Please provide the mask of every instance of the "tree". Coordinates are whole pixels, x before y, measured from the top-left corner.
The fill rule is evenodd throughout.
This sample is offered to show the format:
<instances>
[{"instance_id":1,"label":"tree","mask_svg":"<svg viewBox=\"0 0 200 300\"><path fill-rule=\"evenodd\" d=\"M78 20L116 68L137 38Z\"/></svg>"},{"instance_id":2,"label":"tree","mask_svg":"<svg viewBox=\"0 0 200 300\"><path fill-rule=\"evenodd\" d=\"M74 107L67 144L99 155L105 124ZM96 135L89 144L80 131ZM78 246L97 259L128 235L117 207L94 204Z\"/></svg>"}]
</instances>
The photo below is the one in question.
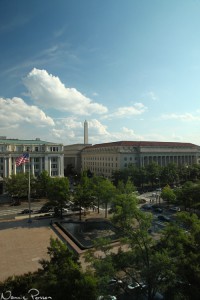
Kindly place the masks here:
<instances>
[{"instance_id":1,"label":"tree","mask_svg":"<svg viewBox=\"0 0 200 300\"><path fill-rule=\"evenodd\" d=\"M13 196L18 198L19 199L23 197L27 197L28 199L29 184L28 186L29 178L29 173L19 173L15 175L11 175L10 177L5 178L6 185L6 189L9 194L13 197ZM36 187L35 179L31 174L30 178L31 190L32 192L35 191L35 185Z\"/></svg>"},{"instance_id":2,"label":"tree","mask_svg":"<svg viewBox=\"0 0 200 300\"><path fill-rule=\"evenodd\" d=\"M55 206L58 210L58 212L61 216L62 219L62 210L65 204L69 197L69 183L68 178L64 177L62 178L58 178L58 177L56 178L50 178L49 182L48 183L48 190L47 195L49 200L49 204Z\"/></svg>"},{"instance_id":3,"label":"tree","mask_svg":"<svg viewBox=\"0 0 200 300\"><path fill-rule=\"evenodd\" d=\"M141 288L140 292L145 294L148 300L154 299L156 291L158 291L161 284L159 278L169 277L169 273L174 272L170 269L172 262L168 254L164 249L158 253L156 247L156 242L148 232L148 230L151 226L152 219L151 214L144 213L137 208L137 201L135 197L131 195L121 194L116 196L115 201L115 206L116 208L112 220L115 226L116 226L123 237L124 238L120 241L125 244L127 249L125 252L119 249L118 253L109 252L105 252L105 258L100 260L97 265L95 257L93 265L96 271L95 276L104 278L100 278L101 284L105 283L105 293L106 291L106 281L108 284L108 274L117 274L123 271L130 280L138 283ZM106 276L103 276L99 270L101 270L101 264L103 269L108 266L107 271L105 271ZM142 286L145 282L147 289L143 291Z\"/></svg>"},{"instance_id":4,"label":"tree","mask_svg":"<svg viewBox=\"0 0 200 300\"><path fill-rule=\"evenodd\" d=\"M91 190L92 188L92 195L97 201L98 208L98 212L99 214L99 209L100 203L105 205L105 216L107 219L107 213L108 203L111 203L116 191L116 189L114 185L110 180L103 177L97 176L99 177L95 176L92 179L91 184L92 182Z\"/></svg>"},{"instance_id":5,"label":"tree","mask_svg":"<svg viewBox=\"0 0 200 300\"><path fill-rule=\"evenodd\" d=\"M162 190L161 194L161 198L165 201L167 201L168 205L170 203L174 203L176 199L176 195L170 187L168 184L167 186L165 186Z\"/></svg>"},{"instance_id":6,"label":"tree","mask_svg":"<svg viewBox=\"0 0 200 300\"><path fill-rule=\"evenodd\" d=\"M51 239L50 243L50 247L48 249L48 253L50 257L50 261L48 260L41 260L42 269L39 273L40 277L39 285L44 294L48 295L49 292L52 298L53 299L60 300L67 299L71 300L80 299L80 300L85 299L85 300L90 299L92 300L96 298L96 282L94 278L90 273L83 273L80 268L78 261L78 256L74 255L63 243L58 240Z\"/></svg>"},{"instance_id":7,"label":"tree","mask_svg":"<svg viewBox=\"0 0 200 300\"><path fill-rule=\"evenodd\" d=\"M179 182L179 178L177 165L172 163L171 163L166 166L162 168L161 169L161 175L160 173L161 180L163 185L174 185L174 184Z\"/></svg>"},{"instance_id":8,"label":"tree","mask_svg":"<svg viewBox=\"0 0 200 300\"><path fill-rule=\"evenodd\" d=\"M200 299L200 292L199 288L200 280L200 255L199 251L200 247L200 221L195 213L191 215L186 212L182 212L177 215L177 219L176 223L173 223L164 230L162 237L159 244L159 248L165 248L166 250L173 259L173 263L176 269L176 274L175 278L168 283L168 290L167 290L169 299L193 299L195 300Z\"/></svg>"},{"instance_id":9,"label":"tree","mask_svg":"<svg viewBox=\"0 0 200 300\"><path fill-rule=\"evenodd\" d=\"M110 180L106 179L103 180L99 182L99 187L98 187L100 191L99 198L102 204L103 203L105 207L105 218L107 218L108 204L109 202L110 204L112 200L116 192L116 191L115 187Z\"/></svg>"},{"instance_id":10,"label":"tree","mask_svg":"<svg viewBox=\"0 0 200 300\"><path fill-rule=\"evenodd\" d=\"M50 181L50 177L47 171L42 171L41 174L38 175L36 182L36 191L37 195L39 195L41 197L45 196L46 197L47 197L47 193L48 187Z\"/></svg>"},{"instance_id":11,"label":"tree","mask_svg":"<svg viewBox=\"0 0 200 300\"><path fill-rule=\"evenodd\" d=\"M136 189L130 178L130 176L125 184L123 181L119 181L117 187L117 192L121 194L130 194L134 192L135 192Z\"/></svg>"},{"instance_id":12,"label":"tree","mask_svg":"<svg viewBox=\"0 0 200 300\"><path fill-rule=\"evenodd\" d=\"M156 162L152 162L152 163L146 166L147 176L148 179L152 186L154 185L157 179L158 177L159 179L160 173L160 167Z\"/></svg>"},{"instance_id":13,"label":"tree","mask_svg":"<svg viewBox=\"0 0 200 300\"><path fill-rule=\"evenodd\" d=\"M39 292L39 297L36 299L48 299L61 300L65 299L72 300L91 300L96 299L97 295L96 280L89 272L83 272L80 267L77 256L67 248L67 246L58 240L50 239L50 246L48 249L49 259L40 261L42 267L38 271L19 276L13 276L12 278L8 278L4 283L0 283L0 289L2 293L5 293L3 299L11 299L6 291L11 291L15 299L30 299L30 289L37 289Z\"/></svg>"},{"instance_id":14,"label":"tree","mask_svg":"<svg viewBox=\"0 0 200 300\"><path fill-rule=\"evenodd\" d=\"M81 176L80 182L77 187L76 190L75 196L74 197L74 201L77 206L78 204L79 210L79 218L81 221L81 208L84 207L85 209L89 207L91 205L92 199L91 181L92 180L88 178L87 173L83 173Z\"/></svg>"}]
</instances>

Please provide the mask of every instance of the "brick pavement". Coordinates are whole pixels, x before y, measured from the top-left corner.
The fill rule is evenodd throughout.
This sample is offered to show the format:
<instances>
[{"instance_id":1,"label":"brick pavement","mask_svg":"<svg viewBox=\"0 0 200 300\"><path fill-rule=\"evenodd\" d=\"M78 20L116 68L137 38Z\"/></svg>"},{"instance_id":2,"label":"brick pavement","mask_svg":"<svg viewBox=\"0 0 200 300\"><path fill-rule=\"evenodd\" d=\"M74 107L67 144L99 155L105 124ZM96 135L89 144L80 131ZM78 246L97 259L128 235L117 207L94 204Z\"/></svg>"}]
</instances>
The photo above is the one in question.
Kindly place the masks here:
<instances>
[{"instance_id":1,"label":"brick pavement","mask_svg":"<svg viewBox=\"0 0 200 300\"><path fill-rule=\"evenodd\" d=\"M36 271L40 267L39 260L43 258L48 258L47 251L47 247L49 246L50 238L51 237L55 238L58 237L49 225L49 220L33 220L33 222L29 224L25 218L25 220L11 221L0 221L0 255L1 259L0 268L0 281L5 280L8 276L24 274L24 273Z\"/></svg>"}]
</instances>

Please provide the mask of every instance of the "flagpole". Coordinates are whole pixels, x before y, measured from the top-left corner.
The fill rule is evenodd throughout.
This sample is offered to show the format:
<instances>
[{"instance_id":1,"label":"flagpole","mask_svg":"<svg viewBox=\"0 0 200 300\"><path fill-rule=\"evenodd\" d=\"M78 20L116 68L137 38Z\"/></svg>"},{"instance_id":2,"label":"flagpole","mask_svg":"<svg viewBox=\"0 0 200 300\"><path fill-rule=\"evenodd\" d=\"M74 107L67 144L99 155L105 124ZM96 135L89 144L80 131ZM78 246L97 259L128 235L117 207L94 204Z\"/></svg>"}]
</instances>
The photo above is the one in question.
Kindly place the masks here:
<instances>
[{"instance_id":1,"label":"flagpole","mask_svg":"<svg viewBox=\"0 0 200 300\"><path fill-rule=\"evenodd\" d=\"M31 168L30 159L30 153L29 151L29 155L28 170L29 170L28 175L28 198L29 212L29 216L28 223L32 223L31 214L31 201L30 192L31 188L30 183L30 173L31 171L30 166Z\"/></svg>"}]
</instances>

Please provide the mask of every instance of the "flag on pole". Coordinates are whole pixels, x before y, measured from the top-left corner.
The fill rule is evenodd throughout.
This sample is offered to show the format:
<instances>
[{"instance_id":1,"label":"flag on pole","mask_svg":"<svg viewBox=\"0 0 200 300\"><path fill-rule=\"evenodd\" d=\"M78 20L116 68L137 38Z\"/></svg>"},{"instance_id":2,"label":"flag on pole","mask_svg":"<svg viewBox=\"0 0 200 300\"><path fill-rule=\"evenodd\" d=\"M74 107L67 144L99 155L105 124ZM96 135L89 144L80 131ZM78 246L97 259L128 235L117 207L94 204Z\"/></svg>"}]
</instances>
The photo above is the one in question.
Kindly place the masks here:
<instances>
[{"instance_id":1,"label":"flag on pole","mask_svg":"<svg viewBox=\"0 0 200 300\"><path fill-rule=\"evenodd\" d=\"M23 153L22 155L16 158L16 166L19 166L25 163L29 162L29 153Z\"/></svg>"}]
</instances>

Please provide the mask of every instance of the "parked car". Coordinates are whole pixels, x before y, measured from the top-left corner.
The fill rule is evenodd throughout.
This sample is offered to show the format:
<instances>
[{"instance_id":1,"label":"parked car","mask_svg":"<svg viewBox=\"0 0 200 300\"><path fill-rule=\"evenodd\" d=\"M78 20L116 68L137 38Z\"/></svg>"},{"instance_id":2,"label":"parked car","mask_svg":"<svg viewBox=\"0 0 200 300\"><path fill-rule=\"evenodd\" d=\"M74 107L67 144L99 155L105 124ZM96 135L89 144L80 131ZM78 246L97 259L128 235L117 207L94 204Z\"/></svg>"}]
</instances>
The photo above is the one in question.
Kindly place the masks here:
<instances>
[{"instance_id":1,"label":"parked car","mask_svg":"<svg viewBox=\"0 0 200 300\"><path fill-rule=\"evenodd\" d=\"M175 212L180 212L181 211L180 207L172 207L168 210Z\"/></svg>"},{"instance_id":2,"label":"parked car","mask_svg":"<svg viewBox=\"0 0 200 300\"><path fill-rule=\"evenodd\" d=\"M170 222L171 220L168 216L162 215L158 215L158 220L165 222Z\"/></svg>"},{"instance_id":3,"label":"parked car","mask_svg":"<svg viewBox=\"0 0 200 300\"><path fill-rule=\"evenodd\" d=\"M28 214L33 212L33 210L25 209L22 211L21 210L21 214Z\"/></svg>"},{"instance_id":4,"label":"parked car","mask_svg":"<svg viewBox=\"0 0 200 300\"><path fill-rule=\"evenodd\" d=\"M140 287L140 286L137 282L133 282L129 284L128 283L127 289L130 290L134 290Z\"/></svg>"},{"instance_id":5,"label":"parked car","mask_svg":"<svg viewBox=\"0 0 200 300\"><path fill-rule=\"evenodd\" d=\"M161 213L163 212L163 209L159 207L155 208L154 207L154 212Z\"/></svg>"},{"instance_id":6,"label":"parked car","mask_svg":"<svg viewBox=\"0 0 200 300\"><path fill-rule=\"evenodd\" d=\"M11 206L17 206L21 205L21 202L17 201L13 201L10 205Z\"/></svg>"},{"instance_id":7,"label":"parked car","mask_svg":"<svg viewBox=\"0 0 200 300\"><path fill-rule=\"evenodd\" d=\"M147 204L142 205L142 207L141 208L145 210L151 210L152 209L152 205L147 203Z\"/></svg>"},{"instance_id":8,"label":"parked car","mask_svg":"<svg viewBox=\"0 0 200 300\"><path fill-rule=\"evenodd\" d=\"M109 280L108 285L111 286L119 284L122 284L123 283L122 280L115 278L113 278Z\"/></svg>"},{"instance_id":9,"label":"parked car","mask_svg":"<svg viewBox=\"0 0 200 300\"><path fill-rule=\"evenodd\" d=\"M106 296L99 296L98 295L97 300L117 300L116 296L112 295L108 295Z\"/></svg>"}]
</instances>

